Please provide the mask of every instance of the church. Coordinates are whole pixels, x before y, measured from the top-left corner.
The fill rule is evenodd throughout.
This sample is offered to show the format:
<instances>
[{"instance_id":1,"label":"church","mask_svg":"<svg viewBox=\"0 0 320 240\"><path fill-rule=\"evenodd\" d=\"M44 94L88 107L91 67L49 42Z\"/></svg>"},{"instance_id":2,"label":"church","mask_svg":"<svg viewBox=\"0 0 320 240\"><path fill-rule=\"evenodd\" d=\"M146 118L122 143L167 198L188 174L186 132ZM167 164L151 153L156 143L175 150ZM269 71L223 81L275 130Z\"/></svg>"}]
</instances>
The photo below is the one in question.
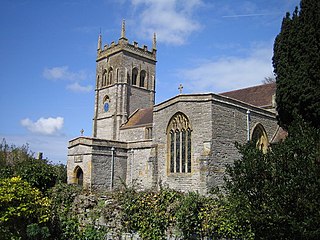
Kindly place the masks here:
<instances>
[{"instance_id":1,"label":"church","mask_svg":"<svg viewBox=\"0 0 320 240\"><path fill-rule=\"evenodd\" d=\"M206 194L211 187L223 185L226 165L241 157L235 146L235 142L244 143L248 141L254 141L257 147L264 151L272 143L278 141L281 131L277 124L274 101L276 84L272 83L218 94L212 93L186 94L181 93L163 102L155 104L156 58L156 36L154 35L151 49L144 45L140 47L137 42L129 43L125 31L125 23L123 22L119 40L110 44L102 46L102 38L100 33L97 48L95 98L92 137L81 136L69 141L67 165L68 183L79 184L88 189L112 190L121 187L121 185L134 186L138 189L157 189L162 186L182 191L197 191L202 194Z\"/></svg>"}]
</instances>

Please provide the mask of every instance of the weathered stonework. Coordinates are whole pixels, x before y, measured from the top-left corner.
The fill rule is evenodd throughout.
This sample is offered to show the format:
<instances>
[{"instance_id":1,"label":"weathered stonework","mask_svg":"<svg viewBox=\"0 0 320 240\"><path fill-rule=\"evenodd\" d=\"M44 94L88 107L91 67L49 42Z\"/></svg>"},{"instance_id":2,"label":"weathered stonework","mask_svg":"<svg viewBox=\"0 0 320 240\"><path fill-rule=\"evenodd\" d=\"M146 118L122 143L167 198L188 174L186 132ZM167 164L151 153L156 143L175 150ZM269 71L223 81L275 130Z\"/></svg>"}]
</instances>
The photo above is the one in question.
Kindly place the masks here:
<instances>
[{"instance_id":1,"label":"weathered stonework","mask_svg":"<svg viewBox=\"0 0 320 240\"><path fill-rule=\"evenodd\" d=\"M225 96L216 94L181 94L154 106L156 62L156 53L155 38L151 52L145 47L139 47L137 43L129 44L123 29L118 43L113 43L102 50L101 43L101 36L99 37L96 76L95 112L93 122L93 137L78 137L69 142L68 161L68 183L80 183L87 188L111 189L118 188L122 184L133 185L140 189L157 188L161 186L166 186L182 191L198 191L205 195L211 187L223 185L226 164L232 164L235 159L239 159L239 154L234 144L235 142L244 143L252 138L256 126L260 126L266 137L265 142L271 142L278 127L273 108L268 110ZM175 139L173 143L168 128L176 113L181 113L186 118L182 121L188 121L188 130L191 134L190 143L186 142L182 143L187 138ZM175 161L185 161L181 165L190 160L192 169L173 171L170 167L170 159L177 155ZM187 145L191 149L185 150ZM144 108L146 111L137 111Z\"/></svg>"}]
</instances>

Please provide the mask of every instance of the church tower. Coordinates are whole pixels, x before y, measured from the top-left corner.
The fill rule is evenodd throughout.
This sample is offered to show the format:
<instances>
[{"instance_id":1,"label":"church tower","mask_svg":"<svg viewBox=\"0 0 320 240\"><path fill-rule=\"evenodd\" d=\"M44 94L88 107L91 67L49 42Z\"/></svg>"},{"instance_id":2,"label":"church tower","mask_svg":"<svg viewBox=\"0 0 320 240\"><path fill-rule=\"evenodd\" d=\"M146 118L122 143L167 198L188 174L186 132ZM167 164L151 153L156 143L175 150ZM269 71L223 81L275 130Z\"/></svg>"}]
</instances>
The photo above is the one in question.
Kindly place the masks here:
<instances>
[{"instance_id":1,"label":"church tower","mask_svg":"<svg viewBox=\"0 0 320 240\"><path fill-rule=\"evenodd\" d=\"M111 140L119 140L119 130L121 125L126 122L129 116L138 109L153 107L155 100L155 85L156 63L156 38L154 34L152 48L150 52L147 46L139 47L137 42L129 43L125 31L125 21L122 22L121 36L117 43L113 42L109 45L105 45L102 49L102 39L101 34L99 35L97 51L95 102L95 111L93 121L93 137Z\"/></svg>"}]
</instances>

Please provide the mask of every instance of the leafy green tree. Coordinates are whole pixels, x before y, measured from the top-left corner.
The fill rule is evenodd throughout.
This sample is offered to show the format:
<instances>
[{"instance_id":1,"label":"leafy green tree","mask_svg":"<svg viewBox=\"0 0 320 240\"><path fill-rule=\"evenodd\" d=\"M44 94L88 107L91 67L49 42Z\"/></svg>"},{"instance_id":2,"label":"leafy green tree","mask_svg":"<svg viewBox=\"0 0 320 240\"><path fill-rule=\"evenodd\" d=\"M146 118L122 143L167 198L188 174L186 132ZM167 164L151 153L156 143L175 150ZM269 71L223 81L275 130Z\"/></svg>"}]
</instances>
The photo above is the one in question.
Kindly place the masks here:
<instances>
[{"instance_id":1,"label":"leafy green tree","mask_svg":"<svg viewBox=\"0 0 320 240\"><path fill-rule=\"evenodd\" d=\"M265 154L250 144L243 145L238 147L242 156L241 160L236 160L232 166L228 166L227 171L229 177L226 181L226 187L229 199L233 204L233 211L238 213L240 225L245 225L249 223L251 227L256 239L320 239L320 204L319 200L320 196L320 130L310 127L303 123L294 123L289 129L289 135L287 139L280 143L272 147L272 149Z\"/></svg>"},{"instance_id":2,"label":"leafy green tree","mask_svg":"<svg viewBox=\"0 0 320 240\"><path fill-rule=\"evenodd\" d=\"M279 125L286 129L297 116L301 116L307 122L311 124L316 128L320 128L320 66L320 4L320 0L301 0L300 9L296 8L292 15L287 13L282 23L281 31L275 40L273 61L274 71L276 75L276 85L277 83L276 97Z\"/></svg>"},{"instance_id":3,"label":"leafy green tree","mask_svg":"<svg viewBox=\"0 0 320 240\"><path fill-rule=\"evenodd\" d=\"M44 225L42 228L44 235L48 237L48 229L45 228L45 223L49 221L51 201L47 197L43 197L42 193L38 189L34 188L27 182L18 177L12 177L14 178L2 179L0 183L0 236L4 237L4 239L28 239L27 229L29 225L29 233L35 231L30 231L30 225L39 226Z\"/></svg>"},{"instance_id":4,"label":"leafy green tree","mask_svg":"<svg viewBox=\"0 0 320 240\"><path fill-rule=\"evenodd\" d=\"M8 178L15 176L19 176L23 179L29 182L32 186L37 188L44 192L51 188L58 182L66 182L67 177L66 174L66 166L62 164L56 165L51 164L48 160L44 159L37 159L33 157L33 153L29 149L28 145L24 145L20 147L17 147L14 145L9 146L4 139L0 144L0 178Z\"/></svg>"}]
</instances>

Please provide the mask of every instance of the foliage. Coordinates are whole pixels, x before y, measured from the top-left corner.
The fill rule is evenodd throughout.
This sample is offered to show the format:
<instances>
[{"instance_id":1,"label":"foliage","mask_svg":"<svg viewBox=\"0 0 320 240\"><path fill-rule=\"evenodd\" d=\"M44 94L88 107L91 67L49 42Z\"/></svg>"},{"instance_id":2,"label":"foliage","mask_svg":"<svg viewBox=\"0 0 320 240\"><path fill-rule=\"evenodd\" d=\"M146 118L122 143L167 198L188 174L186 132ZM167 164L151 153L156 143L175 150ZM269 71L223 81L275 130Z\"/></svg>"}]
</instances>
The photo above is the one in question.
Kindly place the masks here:
<instances>
[{"instance_id":1,"label":"foliage","mask_svg":"<svg viewBox=\"0 0 320 240\"><path fill-rule=\"evenodd\" d=\"M33 157L33 153L29 150L28 145L24 145L21 147L17 147L13 145L9 146L4 139L0 144L0 178L9 178L15 176L19 176L44 193L50 188L51 188L58 182L66 182L66 166L61 164L59 165L55 165L51 164L48 160L44 159L36 159Z\"/></svg>"},{"instance_id":2,"label":"foliage","mask_svg":"<svg viewBox=\"0 0 320 240\"><path fill-rule=\"evenodd\" d=\"M318 200L320 197L320 131L312 128L301 122L295 122L289 129L289 136L285 141L273 146L265 155L251 144L238 145L238 149L242 155L242 159L235 161L233 166L228 166L227 171L230 177L226 182L226 187L228 194L229 200L232 204L233 211L237 212L240 225L245 226L249 223L256 239L320 239L320 231L318 227L320 223L320 203Z\"/></svg>"},{"instance_id":3,"label":"foliage","mask_svg":"<svg viewBox=\"0 0 320 240\"><path fill-rule=\"evenodd\" d=\"M42 226L44 227L39 226L39 224L35 223L28 225L26 230L28 238L34 240L36 240L49 239L51 235L48 227L46 226Z\"/></svg>"},{"instance_id":4,"label":"foliage","mask_svg":"<svg viewBox=\"0 0 320 240\"><path fill-rule=\"evenodd\" d=\"M167 231L172 223L173 217L173 206L179 198L180 194L175 191L167 189L163 189L159 192L149 191L138 192L131 188L127 188L118 194L117 197L120 206L121 224L122 222L124 232L138 232L143 239L164 239Z\"/></svg>"},{"instance_id":5,"label":"foliage","mask_svg":"<svg viewBox=\"0 0 320 240\"><path fill-rule=\"evenodd\" d=\"M274 74L271 75L266 77L265 77L263 81L261 81L265 84L275 83L276 82L276 78Z\"/></svg>"},{"instance_id":6,"label":"foliage","mask_svg":"<svg viewBox=\"0 0 320 240\"><path fill-rule=\"evenodd\" d=\"M58 239L79 239L79 223L77 219L75 214L73 214L72 210L74 199L80 194L82 190L78 186L61 183L57 183L53 188L49 190L49 196L52 202L52 211L50 221L50 229L54 236Z\"/></svg>"},{"instance_id":7,"label":"foliage","mask_svg":"<svg viewBox=\"0 0 320 240\"><path fill-rule=\"evenodd\" d=\"M207 237L214 239L229 238L241 238L252 239L252 234L249 227L239 227L236 215L230 212L230 204L223 195L218 197L201 195L195 192L183 193L164 188L159 191L153 191L149 190L138 192L131 188L127 188L122 191L114 193L114 198L119 206L117 208L114 201L108 201L112 204L105 207L108 209L116 209L120 215L120 223L123 227L121 232L132 233L138 233L142 239L165 239L169 236L179 236L185 239L197 239ZM114 216L108 211L108 216Z\"/></svg>"},{"instance_id":8,"label":"foliage","mask_svg":"<svg viewBox=\"0 0 320 240\"><path fill-rule=\"evenodd\" d=\"M199 194L194 192L190 192L184 196L179 206L176 211L175 216L178 229L180 230L183 237L183 239L196 239L198 235L199 236L202 236L202 233L201 222L199 218L200 212L203 207L204 202L202 198Z\"/></svg>"},{"instance_id":9,"label":"foliage","mask_svg":"<svg viewBox=\"0 0 320 240\"><path fill-rule=\"evenodd\" d=\"M304 120L316 128L320 128L320 67L320 49L319 45L320 33L320 0L302 0L300 6L300 12L297 7L291 17L288 12L282 23L281 31L275 40L273 61L274 71L276 75L276 82L277 86L276 95L277 109L279 116L279 123L283 128L287 129L296 116L302 116Z\"/></svg>"},{"instance_id":10,"label":"foliage","mask_svg":"<svg viewBox=\"0 0 320 240\"><path fill-rule=\"evenodd\" d=\"M9 179L2 179L0 183L0 235L6 238L25 239L27 238L27 229L29 224L37 224L41 225L49 221L51 201L47 197L43 197L41 192L37 189L32 187L29 183L23 180L19 177L14 177ZM29 226L29 230L33 227Z\"/></svg>"}]
</instances>

